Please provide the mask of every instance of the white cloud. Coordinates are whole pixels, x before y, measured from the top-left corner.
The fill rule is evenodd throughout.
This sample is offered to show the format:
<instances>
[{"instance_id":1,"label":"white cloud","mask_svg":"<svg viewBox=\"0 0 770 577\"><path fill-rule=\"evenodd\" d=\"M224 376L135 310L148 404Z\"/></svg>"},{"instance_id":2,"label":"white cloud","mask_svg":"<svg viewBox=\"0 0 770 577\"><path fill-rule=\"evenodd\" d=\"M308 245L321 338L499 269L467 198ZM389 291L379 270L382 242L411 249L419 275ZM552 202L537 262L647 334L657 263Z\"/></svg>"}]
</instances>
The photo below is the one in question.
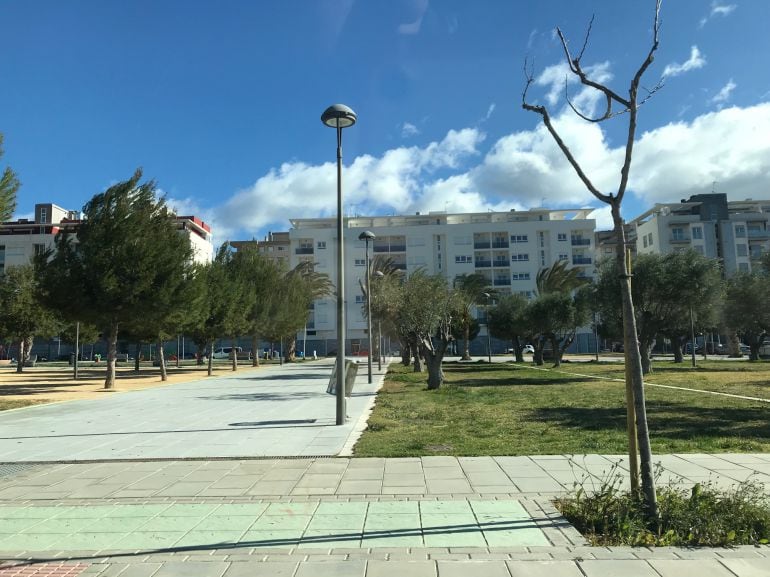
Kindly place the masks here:
<instances>
[{"instance_id":1,"label":"white cloud","mask_svg":"<svg viewBox=\"0 0 770 577\"><path fill-rule=\"evenodd\" d=\"M402 138L407 138L418 135L420 131L415 125L408 122L404 122L401 128L401 134Z\"/></svg>"},{"instance_id":2,"label":"white cloud","mask_svg":"<svg viewBox=\"0 0 770 577\"><path fill-rule=\"evenodd\" d=\"M702 68L706 63L706 59L702 55L697 46L691 46L691 51L689 59L683 63L671 63L666 66L663 72L663 77L676 76L697 69Z\"/></svg>"},{"instance_id":3,"label":"white cloud","mask_svg":"<svg viewBox=\"0 0 770 577\"><path fill-rule=\"evenodd\" d=\"M424 15L427 10L429 4L429 0L413 0L412 3L414 11L416 14L413 20L409 22L400 24L398 27L398 33L404 35L414 35L419 33Z\"/></svg>"},{"instance_id":4,"label":"white cloud","mask_svg":"<svg viewBox=\"0 0 770 577\"><path fill-rule=\"evenodd\" d=\"M491 103L488 108L485 119L488 120L492 115L496 108L496 104L495 103Z\"/></svg>"},{"instance_id":5,"label":"white cloud","mask_svg":"<svg viewBox=\"0 0 770 577\"><path fill-rule=\"evenodd\" d=\"M717 1L713 1L711 5L711 10L709 14L701 19L699 23L700 27L702 27L711 19L715 16L727 16L733 12L737 8L737 4L721 4Z\"/></svg>"},{"instance_id":6,"label":"white cloud","mask_svg":"<svg viewBox=\"0 0 770 577\"><path fill-rule=\"evenodd\" d=\"M545 68L535 80L535 85L550 87L545 97L548 106L554 106L565 95L565 84L574 85L579 83L579 79L570 70L566 62L562 62ZM571 95L570 99L576 107L584 113L589 115L593 113L596 104L601 98L600 92L594 89L584 88L576 94ZM606 61L585 67L585 71L592 80L601 83L606 83L612 79L609 62Z\"/></svg>"},{"instance_id":7,"label":"white cloud","mask_svg":"<svg viewBox=\"0 0 770 577\"><path fill-rule=\"evenodd\" d=\"M614 224L611 212L611 208L608 206L604 206L601 208L597 208L590 214L589 218L592 218L596 220L596 230L609 230L614 229Z\"/></svg>"},{"instance_id":8,"label":"white cloud","mask_svg":"<svg viewBox=\"0 0 770 577\"><path fill-rule=\"evenodd\" d=\"M486 137L478 129L450 130L442 140L423 147L401 147L389 150L379 157L368 155L359 156L343 169L343 191L345 208L355 204L361 212L376 214L395 212L407 212L422 202L422 191L429 186L436 170L459 169L462 161L478 153L477 147ZM287 218L331 216L336 214L336 164L310 165L300 162L285 163L258 179L253 186L238 192L223 205L215 210L213 217L217 237L224 239L234 231L258 231L271 224L287 227ZM440 210L443 203L432 210Z\"/></svg>"},{"instance_id":9,"label":"white cloud","mask_svg":"<svg viewBox=\"0 0 770 577\"><path fill-rule=\"evenodd\" d=\"M724 105L730 98L733 91L737 86L731 78L719 91L715 96L711 98L711 102L712 102L720 106Z\"/></svg>"}]
</instances>

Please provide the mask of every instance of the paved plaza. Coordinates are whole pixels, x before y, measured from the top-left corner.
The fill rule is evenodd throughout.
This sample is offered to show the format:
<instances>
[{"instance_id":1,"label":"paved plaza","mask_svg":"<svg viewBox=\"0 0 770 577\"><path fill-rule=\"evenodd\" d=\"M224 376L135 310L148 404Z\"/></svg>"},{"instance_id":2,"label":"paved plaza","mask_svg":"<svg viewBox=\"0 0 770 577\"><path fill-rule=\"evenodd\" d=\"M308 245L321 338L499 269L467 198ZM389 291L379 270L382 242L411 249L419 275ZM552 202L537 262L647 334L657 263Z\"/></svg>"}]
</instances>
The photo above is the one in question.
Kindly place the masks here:
<instances>
[{"instance_id":1,"label":"paved plaza","mask_svg":"<svg viewBox=\"0 0 770 577\"><path fill-rule=\"evenodd\" d=\"M0 575L98 575L102 577L240 576L441 577L513 577L527 575L555 577L647 576L750 577L770 574L770 551L767 546L720 549L590 547L553 506L552 497L566 493L577 480L590 488L613 473L626 476L626 458L612 455L463 457L440 456L390 459L338 457L351 448L383 376L368 387L365 374L359 375L350 408L351 424L334 427L334 398L325 393L331 366L322 362L260 369L239 375L122 394L107 394L99 400L70 402L0 413L3 458L0 467L0 568ZM749 477L770 486L770 454L688 454L655 456L663 468L661 482L687 485L707 480L727 487ZM226 445L231 453L217 455Z\"/></svg>"}]
</instances>

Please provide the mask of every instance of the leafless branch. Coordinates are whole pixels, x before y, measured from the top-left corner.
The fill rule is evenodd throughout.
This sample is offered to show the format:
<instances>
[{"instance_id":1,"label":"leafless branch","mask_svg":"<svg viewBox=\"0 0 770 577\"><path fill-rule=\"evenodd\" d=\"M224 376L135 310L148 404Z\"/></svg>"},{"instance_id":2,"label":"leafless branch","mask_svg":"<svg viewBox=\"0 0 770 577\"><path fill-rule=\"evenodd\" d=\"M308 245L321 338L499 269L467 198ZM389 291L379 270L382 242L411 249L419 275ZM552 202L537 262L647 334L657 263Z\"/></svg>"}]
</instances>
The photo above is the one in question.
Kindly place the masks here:
<instances>
[{"instance_id":1,"label":"leafless branch","mask_svg":"<svg viewBox=\"0 0 770 577\"><path fill-rule=\"evenodd\" d=\"M593 14L589 23L584 39L583 45L577 58L578 63L581 60L587 47L590 36L592 30L592 26L595 18L595 14Z\"/></svg>"}]
</instances>

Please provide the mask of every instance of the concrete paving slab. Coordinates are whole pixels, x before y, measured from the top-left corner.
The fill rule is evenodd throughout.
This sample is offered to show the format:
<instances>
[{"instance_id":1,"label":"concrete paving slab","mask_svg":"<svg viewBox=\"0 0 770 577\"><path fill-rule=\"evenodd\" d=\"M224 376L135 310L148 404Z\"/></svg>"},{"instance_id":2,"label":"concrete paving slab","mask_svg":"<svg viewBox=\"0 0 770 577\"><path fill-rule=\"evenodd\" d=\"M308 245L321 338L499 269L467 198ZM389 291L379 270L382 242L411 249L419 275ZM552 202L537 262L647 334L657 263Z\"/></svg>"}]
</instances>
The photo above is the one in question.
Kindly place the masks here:
<instances>
[{"instance_id":1,"label":"concrete paving slab","mask_svg":"<svg viewBox=\"0 0 770 577\"><path fill-rule=\"evenodd\" d=\"M664 560L650 559L649 564L663 577L734 577L732 573L724 566L712 559L706 560Z\"/></svg>"}]
</instances>

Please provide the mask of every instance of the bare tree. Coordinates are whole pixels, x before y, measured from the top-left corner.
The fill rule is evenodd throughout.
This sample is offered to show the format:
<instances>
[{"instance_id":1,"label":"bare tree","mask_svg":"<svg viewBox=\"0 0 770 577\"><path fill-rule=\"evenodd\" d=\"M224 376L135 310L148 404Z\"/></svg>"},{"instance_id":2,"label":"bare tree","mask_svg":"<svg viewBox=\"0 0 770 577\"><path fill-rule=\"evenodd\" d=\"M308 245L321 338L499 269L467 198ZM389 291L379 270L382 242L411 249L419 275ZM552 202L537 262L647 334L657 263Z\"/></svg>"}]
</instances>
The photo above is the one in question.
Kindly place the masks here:
<instances>
[{"instance_id":1,"label":"bare tree","mask_svg":"<svg viewBox=\"0 0 770 577\"><path fill-rule=\"evenodd\" d=\"M657 519L657 506L645 402L641 361L631 289L631 278L625 256L626 239L621 212L621 205L627 188L637 125L638 108L662 86L662 81L652 88L640 102L638 97L641 79L653 61L659 45L660 11L662 0L656 0L655 5L652 41L649 51L630 82L627 98L603 84L591 79L583 67L581 61L590 37L593 18L589 25L583 44L576 57L571 54L565 37L559 27L557 31L570 71L585 86L598 91L605 99L604 112L598 116L591 116L578 110L567 95L567 103L579 117L588 122L599 123L625 113L628 122L624 160L621 168L620 179L616 192L603 193L594 184L557 131L545 106L527 102L527 92L534 80L533 71L526 61L524 67L526 83L522 96L522 107L541 116L545 126L572 167L588 190L600 201L610 205L616 239L616 257L620 273L620 285L623 307L623 322L625 361L633 395L633 403L636 414L636 434L640 455L642 492L649 520ZM637 483L632 474L632 487ZM613 106L617 106L619 110L613 112Z\"/></svg>"}]
</instances>

